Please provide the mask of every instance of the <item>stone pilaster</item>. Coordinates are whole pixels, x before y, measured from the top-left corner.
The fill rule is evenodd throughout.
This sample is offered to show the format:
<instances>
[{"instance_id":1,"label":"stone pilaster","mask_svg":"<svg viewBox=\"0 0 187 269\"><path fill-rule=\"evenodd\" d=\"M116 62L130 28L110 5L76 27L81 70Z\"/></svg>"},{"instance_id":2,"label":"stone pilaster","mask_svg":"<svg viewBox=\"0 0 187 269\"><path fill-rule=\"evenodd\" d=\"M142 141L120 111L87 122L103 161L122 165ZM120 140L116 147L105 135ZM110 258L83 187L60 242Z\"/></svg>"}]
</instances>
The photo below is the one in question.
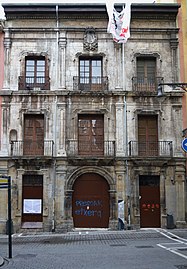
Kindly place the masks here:
<instances>
[{"instance_id":1,"label":"stone pilaster","mask_svg":"<svg viewBox=\"0 0 187 269\"><path fill-rule=\"evenodd\" d=\"M59 57L60 64L59 73L59 81L60 79L59 85L61 89L65 89L66 87L66 82L65 78L66 70L66 47L67 41L66 37L63 37L59 39L59 46L60 50Z\"/></svg>"},{"instance_id":2,"label":"stone pilaster","mask_svg":"<svg viewBox=\"0 0 187 269\"><path fill-rule=\"evenodd\" d=\"M178 64L177 59L177 53L178 43L179 43L175 33L171 33L170 36L170 42L171 52L172 68L173 71L172 76L173 82L179 81L178 80L178 71L177 62Z\"/></svg>"},{"instance_id":3,"label":"stone pilaster","mask_svg":"<svg viewBox=\"0 0 187 269\"><path fill-rule=\"evenodd\" d=\"M5 54L4 61L4 82L3 89L10 89L10 56L11 42L10 33L9 31L5 29L4 46L4 56Z\"/></svg>"},{"instance_id":4,"label":"stone pilaster","mask_svg":"<svg viewBox=\"0 0 187 269\"><path fill-rule=\"evenodd\" d=\"M121 63L122 55L122 48L121 44L114 43L115 49L115 55L114 59L116 60L115 64L116 68L116 72L115 76L116 80L115 82L116 88L121 88L121 90L123 86L122 83L122 67Z\"/></svg>"},{"instance_id":5,"label":"stone pilaster","mask_svg":"<svg viewBox=\"0 0 187 269\"><path fill-rule=\"evenodd\" d=\"M64 203L64 217L66 220L71 219L72 219L72 198L73 190L66 190L65 194Z\"/></svg>"},{"instance_id":6,"label":"stone pilaster","mask_svg":"<svg viewBox=\"0 0 187 269\"><path fill-rule=\"evenodd\" d=\"M117 103L116 104L116 118L119 120L116 123L116 142L117 140L116 149L116 155L119 156L124 156L125 154L125 149L126 151L125 144L125 128L127 127L127 123L125 127L124 125L125 123L124 110L126 107L123 102L123 99L122 99Z\"/></svg>"},{"instance_id":7,"label":"stone pilaster","mask_svg":"<svg viewBox=\"0 0 187 269\"><path fill-rule=\"evenodd\" d=\"M186 225L185 216L185 168L182 164L178 164L178 166L176 166L175 174L175 178L176 196L176 223L177 227L182 227Z\"/></svg>"}]
</instances>

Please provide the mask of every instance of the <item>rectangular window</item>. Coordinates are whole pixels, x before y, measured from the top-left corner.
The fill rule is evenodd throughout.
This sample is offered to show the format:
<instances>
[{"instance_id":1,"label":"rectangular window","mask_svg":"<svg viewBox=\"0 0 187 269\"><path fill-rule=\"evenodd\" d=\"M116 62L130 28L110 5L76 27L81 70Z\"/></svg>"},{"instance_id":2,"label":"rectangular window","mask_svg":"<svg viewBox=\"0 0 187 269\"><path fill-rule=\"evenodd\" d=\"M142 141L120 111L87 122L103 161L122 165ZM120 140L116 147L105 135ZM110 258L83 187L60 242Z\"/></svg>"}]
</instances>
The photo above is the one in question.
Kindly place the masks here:
<instances>
[{"instance_id":1,"label":"rectangular window","mask_svg":"<svg viewBox=\"0 0 187 269\"><path fill-rule=\"evenodd\" d=\"M156 58L152 57L138 57L137 60L137 76L141 78L147 78L151 80L151 79L155 79L156 73Z\"/></svg>"},{"instance_id":2,"label":"rectangular window","mask_svg":"<svg viewBox=\"0 0 187 269\"><path fill-rule=\"evenodd\" d=\"M26 76L25 74L26 79L26 83L27 85L39 87L41 85L45 83L46 77L46 70L45 57L38 57L34 58L30 57L26 57L26 68L25 66L26 72Z\"/></svg>"},{"instance_id":3,"label":"rectangular window","mask_svg":"<svg viewBox=\"0 0 187 269\"><path fill-rule=\"evenodd\" d=\"M157 120L157 116L151 115L139 115L138 118L138 147L139 155L142 156L157 156L158 154L158 131Z\"/></svg>"},{"instance_id":4,"label":"rectangular window","mask_svg":"<svg viewBox=\"0 0 187 269\"><path fill-rule=\"evenodd\" d=\"M96 156L105 154L104 153L104 119L103 115L79 115L78 122L78 151L79 155L87 155L92 156L96 155Z\"/></svg>"},{"instance_id":5,"label":"rectangular window","mask_svg":"<svg viewBox=\"0 0 187 269\"><path fill-rule=\"evenodd\" d=\"M41 59L26 59L26 82L29 83L41 84L45 83L45 58Z\"/></svg>"},{"instance_id":6,"label":"rectangular window","mask_svg":"<svg viewBox=\"0 0 187 269\"><path fill-rule=\"evenodd\" d=\"M39 175L23 175L22 190L22 222L42 222L43 201L43 176Z\"/></svg>"},{"instance_id":7,"label":"rectangular window","mask_svg":"<svg viewBox=\"0 0 187 269\"><path fill-rule=\"evenodd\" d=\"M26 56L25 59L25 65L24 70L22 74L19 78L19 90L50 90L49 67L48 69L47 58L43 56Z\"/></svg>"},{"instance_id":8,"label":"rectangular window","mask_svg":"<svg viewBox=\"0 0 187 269\"><path fill-rule=\"evenodd\" d=\"M154 92L157 88L156 67L156 58L154 57L137 57L137 71L136 90L139 91Z\"/></svg>"},{"instance_id":9,"label":"rectangular window","mask_svg":"<svg viewBox=\"0 0 187 269\"><path fill-rule=\"evenodd\" d=\"M90 91L93 90L105 90L106 84L106 78L103 78L102 69L102 59L100 58L80 58L79 61L79 86L80 90L86 90Z\"/></svg>"},{"instance_id":10,"label":"rectangular window","mask_svg":"<svg viewBox=\"0 0 187 269\"><path fill-rule=\"evenodd\" d=\"M24 120L24 140L23 151L24 155L32 156L35 155L39 156L38 155L42 156L44 153L44 116L42 115L25 115Z\"/></svg>"}]
</instances>

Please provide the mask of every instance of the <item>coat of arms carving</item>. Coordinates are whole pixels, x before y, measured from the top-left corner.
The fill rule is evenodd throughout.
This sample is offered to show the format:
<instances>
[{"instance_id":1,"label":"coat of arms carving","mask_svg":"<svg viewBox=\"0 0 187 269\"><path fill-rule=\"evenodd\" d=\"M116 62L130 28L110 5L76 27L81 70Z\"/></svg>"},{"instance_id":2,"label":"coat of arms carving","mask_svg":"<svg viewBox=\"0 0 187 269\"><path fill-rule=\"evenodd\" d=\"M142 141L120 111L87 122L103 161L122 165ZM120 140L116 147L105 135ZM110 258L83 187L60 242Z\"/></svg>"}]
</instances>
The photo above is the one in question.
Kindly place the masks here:
<instances>
[{"instance_id":1,"label":"coat of arms carving","mask_svg":"<svg viewBox=\"0 0 187 269\"><path fill-rule=\"evenodd\" d=\"M86 28L84 36L84 41L83 46L84 50L89 51L93 51L98 49L98 42L97 37L95 33L95 29L92 27L88 28Z\"/></svg>"}]
</instances>

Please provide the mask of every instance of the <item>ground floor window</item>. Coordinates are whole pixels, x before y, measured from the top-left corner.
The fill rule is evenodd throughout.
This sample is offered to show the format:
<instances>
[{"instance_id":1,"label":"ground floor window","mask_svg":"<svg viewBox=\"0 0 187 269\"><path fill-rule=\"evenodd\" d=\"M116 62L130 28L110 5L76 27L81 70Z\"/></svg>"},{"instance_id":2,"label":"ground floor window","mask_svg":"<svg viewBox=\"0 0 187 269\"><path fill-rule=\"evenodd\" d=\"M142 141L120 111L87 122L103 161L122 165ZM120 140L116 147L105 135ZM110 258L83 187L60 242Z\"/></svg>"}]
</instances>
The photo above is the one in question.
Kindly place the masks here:
<instances>
[{"instance_id":1,"label":"ground floor window","mask_svg":"<svg viewBox=\"0 0 187 269\"><path fill-rule=\"evenodd\" d=\"M23 175L22 194L22 222L42 222L43 200L43 176L41 175Z\"/></svg>"}]
</instances>

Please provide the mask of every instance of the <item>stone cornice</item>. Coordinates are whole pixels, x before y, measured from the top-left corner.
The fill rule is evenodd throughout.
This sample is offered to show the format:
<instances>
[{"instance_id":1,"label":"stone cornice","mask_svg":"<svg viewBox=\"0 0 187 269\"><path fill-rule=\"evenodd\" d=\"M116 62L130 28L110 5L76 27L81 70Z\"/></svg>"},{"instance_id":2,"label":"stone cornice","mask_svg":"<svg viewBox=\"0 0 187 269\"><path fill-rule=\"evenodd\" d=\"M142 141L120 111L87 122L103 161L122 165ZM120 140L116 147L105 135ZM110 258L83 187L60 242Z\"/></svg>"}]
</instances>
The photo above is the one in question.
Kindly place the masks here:
<instances>
[{"instance_id":1,"label":"stone cornice","mask_svg":"<svg viewBox=\"0 0 187 269\"><path fill-rule=\"evenodd\" d=\"M85 19L108 19L106 8L104 4L59 4L28 4L30 5L24 4L3 4L5 15L7 19L21 19L19 18L26 19L56 19L56 6L58 6L58 18L69 19L69 18L78 19L84 18ZM163 19L172 20L176 18L180 4L132 4L132 19L136 18L143 19L157 19L161 20ZM118 12L122 9L122 5L116 3L115 7Z\"/></svg>"},{"instance_id":2,"label":"stone cornice","mask_svg":"<svg viewBox=\"0 0 187 269\"><path fill-rule=\"evenodd\" d=\"M49 28L49 27L40 28L34 27L36 28L24 26L26 27L25 28L23 27L17 28L19 27L14 28L14 27L11 28L11 32L14 33L18 32L18 33L22 32L23 33L37 32L38 33L47 32L51 33L52 32L66 31L71 32L79 31L80 32L85 32L85 27L59 27L58 29L53 27ZM140 29L139 25L137 28L133 27L131 28L131 32L138 33L144 33L149 32L147 33L153 32L159 34L159 33L176 34L179 32L179 28L149 28L141 27ZM96 28L97 32L101 32L106 33L106 27L102 28ZM9 28L4 28L4 30L7 29Z\"/></svg>"}]
</instances>

